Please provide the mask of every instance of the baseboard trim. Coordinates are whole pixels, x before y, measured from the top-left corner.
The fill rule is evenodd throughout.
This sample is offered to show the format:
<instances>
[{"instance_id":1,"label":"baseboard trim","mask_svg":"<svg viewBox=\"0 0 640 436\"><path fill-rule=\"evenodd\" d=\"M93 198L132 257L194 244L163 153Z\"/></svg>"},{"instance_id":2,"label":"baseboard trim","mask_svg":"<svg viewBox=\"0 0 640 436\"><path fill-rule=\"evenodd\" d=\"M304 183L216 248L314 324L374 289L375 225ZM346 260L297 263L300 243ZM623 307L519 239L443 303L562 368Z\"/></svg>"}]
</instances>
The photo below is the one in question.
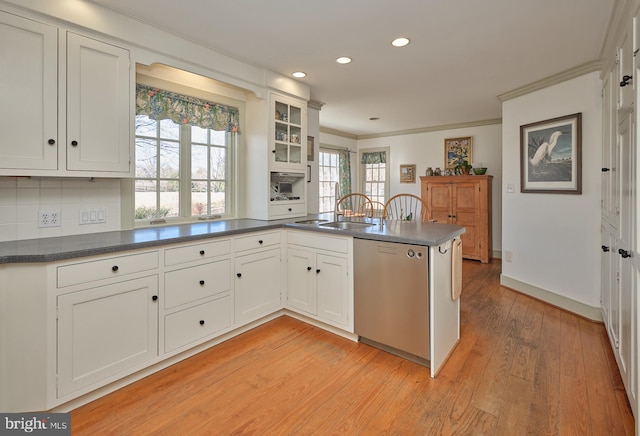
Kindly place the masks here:
<instances>
[{"instance_id":1,"label":"baseboard trim","mask_svg":"<svg viewBox=\"0 0 640 436\"><path fill-rule=\"evenodd\" d=\"M501 274L500 279L500 284L515 291L520 292L527 295L552 305L576 314L592 321L603 322L601 307L594 307L563 296L557 294L549 291Z\"/></svg>"}]
</instances>

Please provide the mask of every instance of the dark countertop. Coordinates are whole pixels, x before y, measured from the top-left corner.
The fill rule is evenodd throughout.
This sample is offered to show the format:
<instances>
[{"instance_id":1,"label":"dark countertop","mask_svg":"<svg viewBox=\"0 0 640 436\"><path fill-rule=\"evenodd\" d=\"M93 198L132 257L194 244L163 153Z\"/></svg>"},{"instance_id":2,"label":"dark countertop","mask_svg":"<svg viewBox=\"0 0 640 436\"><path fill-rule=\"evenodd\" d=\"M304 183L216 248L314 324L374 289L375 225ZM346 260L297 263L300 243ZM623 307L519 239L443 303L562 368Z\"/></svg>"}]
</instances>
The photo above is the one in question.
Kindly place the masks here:
<instances>
[{"instance_id":1,"label":"dark countertop","mask_svg":"<svg viewBox=\"0 0 640 436\"><path fill-rule=\"evenodd\" d=\"M299 224L295 222L307 219L322 218L333 222L333 214L328 214L323 216L313 215L293 219L266 221L250 219L223 220L109 232L14 241L0 242L0 263L20 263L47 262L130 250L239 234L274 229L287 228L352 236L359 238L428 246L439 245L465 232L464 227L450 224L404 222L400 221L385 221L382 229L378 224L360 229L345 230L322 227L316 224Z\"/></svg>"}]
</instances>

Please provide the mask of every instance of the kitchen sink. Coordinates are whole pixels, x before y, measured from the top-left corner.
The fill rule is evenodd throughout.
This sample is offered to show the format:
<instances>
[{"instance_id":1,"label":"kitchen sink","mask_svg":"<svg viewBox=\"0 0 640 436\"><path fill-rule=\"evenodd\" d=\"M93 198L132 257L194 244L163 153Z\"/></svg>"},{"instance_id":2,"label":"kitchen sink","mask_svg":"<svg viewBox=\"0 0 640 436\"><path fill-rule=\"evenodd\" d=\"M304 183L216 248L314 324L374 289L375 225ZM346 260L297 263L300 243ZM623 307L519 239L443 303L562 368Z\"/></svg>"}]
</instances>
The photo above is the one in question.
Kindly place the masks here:
<instances>
[{"instance_id":1,"label":"kitchen sink","mask_svg":"<svg viewBox=\"0 0 640 436\"><path fill-rule=\"evenodd\" d=\"M325 223L329 220L315 219L310 219L306 220L298 221L294 222L297 224L316 224Z\"/></svg>"},{"instance_id":2,"label":"kitchen sink","mask_svg":"<svg viewBox=\"0 0 640 436\"><path fill-rule=\"evenodd\" d=\"M371 226L376 225L372 223L359 222L347 221L337 221L335 222L331 222L320 224L320 226L325 227L340 229L348 230L361 229Z\"/></svg>"}]
</instances>

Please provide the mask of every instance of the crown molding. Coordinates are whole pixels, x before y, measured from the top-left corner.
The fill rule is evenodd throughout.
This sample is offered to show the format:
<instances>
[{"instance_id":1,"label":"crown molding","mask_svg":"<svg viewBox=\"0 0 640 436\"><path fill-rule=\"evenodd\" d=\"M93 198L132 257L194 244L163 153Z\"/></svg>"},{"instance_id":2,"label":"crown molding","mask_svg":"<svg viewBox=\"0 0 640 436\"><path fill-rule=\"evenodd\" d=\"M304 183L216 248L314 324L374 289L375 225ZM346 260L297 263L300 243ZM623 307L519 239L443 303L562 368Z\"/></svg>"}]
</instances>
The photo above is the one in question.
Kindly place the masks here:
<instances>
[{"instance_id":1,"label":"crown molding","mask_svg":"<svg viewBox=\"0 0 640 436\"><path fill-rule=\"evenodd\" d=\"M543 89L592 72L600 71L602 66L601 60L595 60L581 65L537 81L505 93L498 95L497 98L502 102L525 95L529 93Z\"/></svg>"},{"instance_id":2,"label":"crown molding","mask_svg":"<svg viewBox=\"0 0 640 436\"><path fill-rule=\"evenodd\" d=\"M307 104L307 107L312 109L321 110L325 103L315 100L309 100Z\"/></svg>"},{"instance_id":3,"label":"crown molding","mask_svg":"<svg viewBox=\"0 0 640 436\"><path fill-rule=\"evenodd\" d=\"M475 127L488 125L501 124L503 119L499 118L494 118L496 119L491 119L468 122L444 125L433 126L421 128L397 131L373 134L359 135L357 136L356 140L366 139L370 139L397 136L416 134L428 132L459 129L462 128Z\"/></svg>"},{"instance_id":4,"label":"crown molding","mask_svg":"<svg viewBox=\"0 0 640 436\"><path fill-rule=\"evenodd\" d=\"M357 140L359 136L350 133L338 130L320 126L320 132L323 133L329 134L346 138L351 139Z\"/></svg>"}]
</instances>

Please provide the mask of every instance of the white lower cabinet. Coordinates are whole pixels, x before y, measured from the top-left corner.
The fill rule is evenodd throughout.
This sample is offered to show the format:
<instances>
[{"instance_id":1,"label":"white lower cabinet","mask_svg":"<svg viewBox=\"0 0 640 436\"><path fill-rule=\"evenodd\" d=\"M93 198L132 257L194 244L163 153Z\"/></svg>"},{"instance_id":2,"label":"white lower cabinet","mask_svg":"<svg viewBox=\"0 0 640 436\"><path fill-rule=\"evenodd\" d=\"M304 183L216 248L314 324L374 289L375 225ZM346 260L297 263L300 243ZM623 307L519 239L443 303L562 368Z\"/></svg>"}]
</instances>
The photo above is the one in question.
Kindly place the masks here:
<instances>
[{"instance_id":1,"label":"white lower cabinet","mask_svg":"<svg viewBox=\"0 0 640 436\"><path fill-rule=\"evenodd\" d=\"M57 396L62 397L79 390L100 386L138 370L157 357L158 293L158 276L154 275L65 294L57 296L58 319L57 348L58 381Z\"/></svg>"},{"instance_id":2,"label":"white lower cabinet","mask_svg":"<svg viewBox=\"0 0 640 436\"><path fill-rule=\"evenodd\" d=\"M207 337L212 336L219 332L231 327L233 323L233 299L231 293L227 292L210 301L167 315L164 322L165 330L165 338L164 340L165 352L169 352Z\"/></svg>"},{"instance_id":3,"label":"white lower cabinet","mask_svg":"<svg viewBox=\"0 0 640 436\"><path fill-rule=\"evenodd\" d=\"M161 306L163 310L160 341L165 354L170 353L174 354L211 339L233 327L234 321L231 245L231 239L216 239L192 244L181 244L164 250L165 265L163 301Z\"/></svg>"},{"instance_id":4,"label":"white lower cabinet","mask_svg":"<svg viewBox=\"0 0 640 436\"><path fill-rule=\"evenodd\" d=\"M101 255L42 264L0 264L0 341L3 351L0 355L0 408L8 412L50 410L72 401L78 406L87 398L106 393L128 376L137 377L163 368L170 359L180 359L212 345L224 335L232 336L251 323L266 321L283 309L305 315L307 322L318 321L321 327L353 333L353 317L352 238L308 232L273 229L230 237L213 238L193 243L172 244L153 250L143 249L109 255ZM286 304L280 295L285 289L289 291ZM288 247L287 262L282 262L284 247ZM288 235L288 243L283 245L283 235Z\"/></svg>"},{"instance_id":5,"label":"white lower cabinet","mask_svg":"<svg viewBox=\"0 0 640 436\"><path fill-rule=\"evenodd\" d=\"M244 324L278 310L281 306L281 300L280 296L281 290L281 261L280 248L275 248L240 256L235 258L235 315L237 324Z\"/></svg>"},{"instance_id":6,"label":"white lower cabinet","mask_svg":"<svg viewBox=\"0 0 640 436\"><path fill-rule=\"evenodd\" d=\"M287 308L294 311L347 331L353 332L353 277L350 256L352 249L352 241L350 237L321 236L302 232L288 231L287 236Z\"/></svg>"}]
</instances>

